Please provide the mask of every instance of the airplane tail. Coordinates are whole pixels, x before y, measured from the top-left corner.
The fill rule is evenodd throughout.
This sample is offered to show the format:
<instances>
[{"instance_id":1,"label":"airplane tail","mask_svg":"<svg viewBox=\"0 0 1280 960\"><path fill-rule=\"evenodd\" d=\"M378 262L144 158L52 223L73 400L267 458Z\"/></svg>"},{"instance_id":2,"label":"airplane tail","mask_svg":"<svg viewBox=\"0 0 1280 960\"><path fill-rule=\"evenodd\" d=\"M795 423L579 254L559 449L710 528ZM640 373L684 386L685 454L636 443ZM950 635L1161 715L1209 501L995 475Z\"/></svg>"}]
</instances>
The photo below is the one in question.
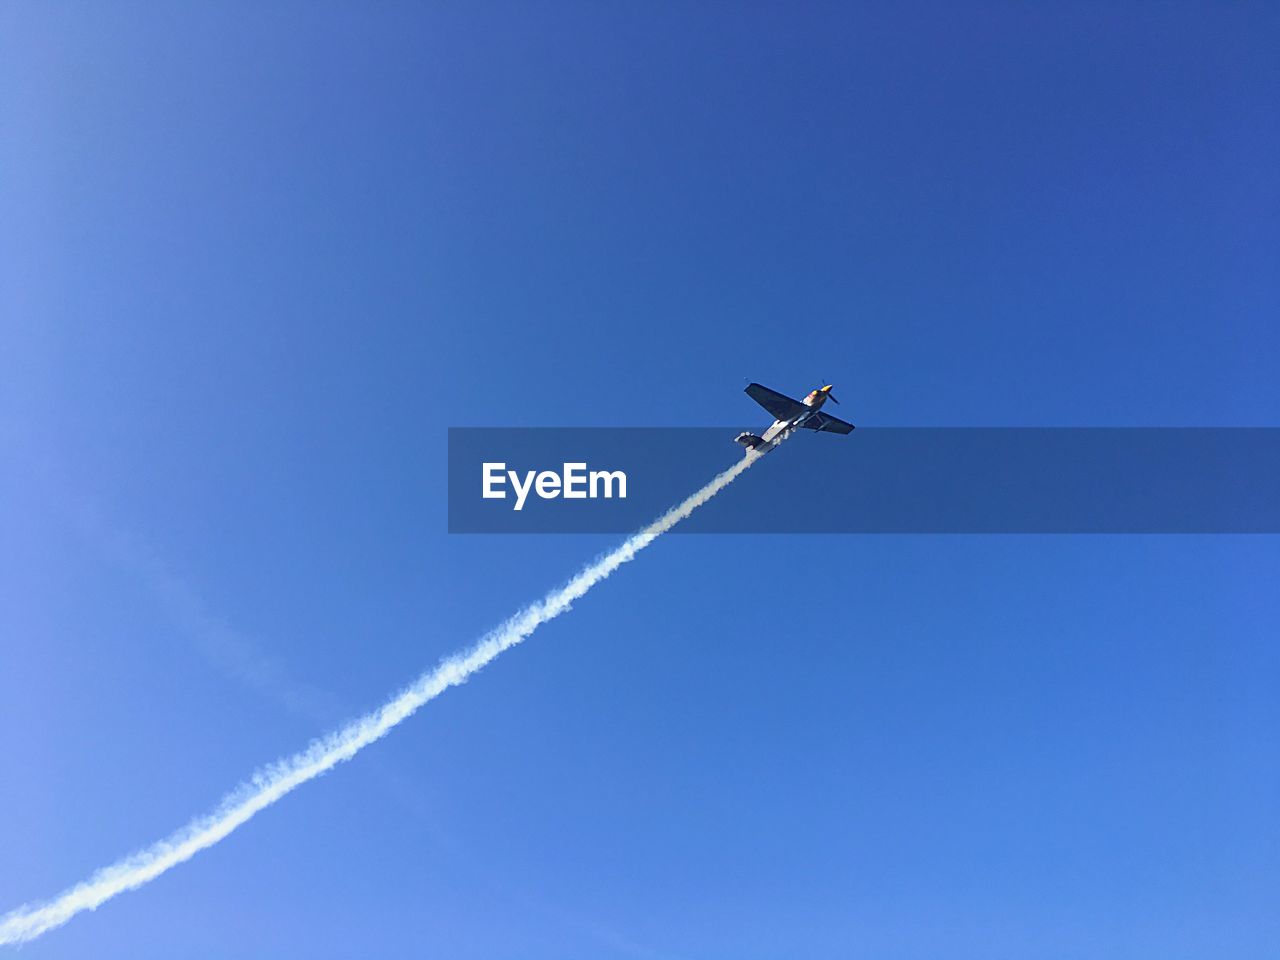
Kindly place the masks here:
<instances>
[{"instance_id":1,"label":"airplane tail","mask_svg":"<svg viewBox=\"0 0 1280 960\"><path fill-rule=\"evenodd\" d=\"M753 450L760 446L764 442L762 437L748 432L744 432L735 437L735 441L748 449Z\"/></svg>"}]
</instances>

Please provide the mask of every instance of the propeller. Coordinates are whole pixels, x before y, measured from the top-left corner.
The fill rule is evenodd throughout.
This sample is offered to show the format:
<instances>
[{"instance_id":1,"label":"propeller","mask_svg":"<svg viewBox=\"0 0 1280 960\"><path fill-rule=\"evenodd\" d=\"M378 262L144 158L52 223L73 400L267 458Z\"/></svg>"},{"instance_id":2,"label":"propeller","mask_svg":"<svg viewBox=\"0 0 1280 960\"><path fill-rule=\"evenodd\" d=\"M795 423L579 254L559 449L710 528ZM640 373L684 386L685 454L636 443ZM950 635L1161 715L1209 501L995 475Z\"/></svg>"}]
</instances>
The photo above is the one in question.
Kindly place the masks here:
<instances>
[{"instance_id":1,"label":"propeller","mask_svg":"<svg viewBox=\"0 0 1280 960\"><path fill-rule=\"evenodd\" d=\"M830 387L828 387L826 393L827 397L838 405L839 405L840 401L830 392Z\"/></svg>"}]
</instances>

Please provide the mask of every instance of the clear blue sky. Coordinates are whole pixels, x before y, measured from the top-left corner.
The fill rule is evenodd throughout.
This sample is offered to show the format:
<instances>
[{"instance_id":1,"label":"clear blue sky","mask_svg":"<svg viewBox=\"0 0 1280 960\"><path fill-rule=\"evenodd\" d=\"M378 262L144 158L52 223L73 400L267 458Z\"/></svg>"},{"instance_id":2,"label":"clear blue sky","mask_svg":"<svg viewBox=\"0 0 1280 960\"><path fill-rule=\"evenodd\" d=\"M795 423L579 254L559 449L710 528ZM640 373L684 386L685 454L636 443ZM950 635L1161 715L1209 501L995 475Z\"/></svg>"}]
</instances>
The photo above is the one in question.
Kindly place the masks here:
<instances>
[{"instance_id":1,"label":"clear blue sky","mask_svg":"<svg viewBox=\"0 0 1280 960\"><path fill-rule=\"evenodd\" d=\"M451 537L443 532L447 425L760 424L742 378L797 392L831 381L855 423L888 425L1280 425L1280 112L1280 16L1272 4L624 4L28 4L0 11L0 591L0 911L54 893L208 809L248 772L362 710L561 580L613 541L598 537ZM194 861L25 948L28 957L873 958L1274 958L1280 939L1278 560L1275 537L685 537L669 537L522 646L345 767L300 791Z\"/></svg>"}]
</instances>

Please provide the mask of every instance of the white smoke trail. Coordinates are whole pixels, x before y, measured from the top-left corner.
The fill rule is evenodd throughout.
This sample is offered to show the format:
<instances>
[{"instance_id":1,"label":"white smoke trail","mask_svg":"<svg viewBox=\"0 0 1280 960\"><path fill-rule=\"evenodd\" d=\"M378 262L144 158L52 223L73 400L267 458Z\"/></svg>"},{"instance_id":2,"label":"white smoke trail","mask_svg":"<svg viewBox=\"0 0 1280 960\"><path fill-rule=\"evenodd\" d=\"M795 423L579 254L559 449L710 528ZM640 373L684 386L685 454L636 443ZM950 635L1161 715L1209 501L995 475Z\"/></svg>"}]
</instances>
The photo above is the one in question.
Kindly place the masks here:
<instances>
[{"instance_id":1,"label":"white smoke trail","mask_svg":"<svg viewBox=\"0 0 1280 960\"><path fill-rule=\"evenodd\" d=\"M536 628L570 609L571 604L724 488L761 456L749 450L745 457L667 513L579 572L567 583L488 633L471 649L446 660L376 710L313 743L304 750L256 772L250 780L227 796L213 813L197 819L149 847L94 873L90 878L46 902L21 906L0 919L0 945L28 942L86 910L92 910L121 893L138 888L219 841L277 800L373 743L448 688L462 683L506 650L526 639Z\"/></svg>"}]
</instances>

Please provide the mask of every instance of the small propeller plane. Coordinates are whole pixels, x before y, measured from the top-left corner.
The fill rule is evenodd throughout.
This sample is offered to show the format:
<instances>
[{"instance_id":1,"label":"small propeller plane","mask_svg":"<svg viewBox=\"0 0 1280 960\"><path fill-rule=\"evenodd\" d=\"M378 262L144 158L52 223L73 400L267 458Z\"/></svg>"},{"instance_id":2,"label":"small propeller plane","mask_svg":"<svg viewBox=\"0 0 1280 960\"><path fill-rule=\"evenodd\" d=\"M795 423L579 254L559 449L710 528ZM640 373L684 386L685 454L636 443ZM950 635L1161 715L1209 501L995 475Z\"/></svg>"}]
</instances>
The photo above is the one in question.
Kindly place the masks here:
<instances>
[{"instance_id":1,"label":"small propeller plane","mask_svg":"<svg viewBox=\"0 0 1280 960\"><path fill-rule=\"evenodd\" d=\"M828 398L838 404L838 400L831 394L832 384L813 390L800 402L754 382L745 387L745 392L775 418L774 423L760 435L744 432L734 439L748 449L764 453L774 448L790 431L800 428L846 435L855 429L854 425L819 411Z\"/></svg>"}]
</instances>

